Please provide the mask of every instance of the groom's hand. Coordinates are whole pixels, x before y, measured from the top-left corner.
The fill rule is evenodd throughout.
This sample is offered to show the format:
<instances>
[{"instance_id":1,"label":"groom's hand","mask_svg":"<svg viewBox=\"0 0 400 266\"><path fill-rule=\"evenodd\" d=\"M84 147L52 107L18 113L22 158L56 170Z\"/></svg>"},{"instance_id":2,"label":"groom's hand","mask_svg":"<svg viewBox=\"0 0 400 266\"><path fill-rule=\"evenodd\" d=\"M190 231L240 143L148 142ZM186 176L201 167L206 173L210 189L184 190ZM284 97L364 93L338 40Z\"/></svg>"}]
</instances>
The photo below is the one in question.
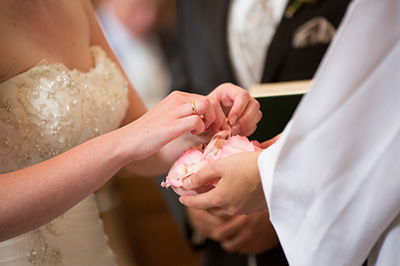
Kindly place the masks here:
<instances>
[{"instance_id":1,"label":"groom's hand","mask_svg":"<svg viewBox=\"0 0 400 266\"><path fill-rule=\"evenodd\" d=\"M240 135L247 136L251 135L255 131L257 127L257 123L261 120L262 114L260 110L260 105L258 101L252 97L250 95L247 91L241 88L230 83L224 83L212 91L209 95L210 97L214 97L220 102L221 106L228 118L229 123L232 128L232 135Z\"/></svg>"},{"instance_id":2,"label":"groom's hand","mask_svg":"<svg viewBox=\"0 0 400 266\"><path fill-rule=\"evenodd\" d=\"M180 197L180 202L185 205L197 209L203 209L214 215L233 215L250 214L259 211L266 211L267 207L263 191L259 173L257 160L260 152L243 152L217 160L207 167L206 167L184 180L183 185L185 189L195 189L200 187L209 182L218 180L216 187L205 193L193 196L184 196Z\"/></svg>"}]
</instances>

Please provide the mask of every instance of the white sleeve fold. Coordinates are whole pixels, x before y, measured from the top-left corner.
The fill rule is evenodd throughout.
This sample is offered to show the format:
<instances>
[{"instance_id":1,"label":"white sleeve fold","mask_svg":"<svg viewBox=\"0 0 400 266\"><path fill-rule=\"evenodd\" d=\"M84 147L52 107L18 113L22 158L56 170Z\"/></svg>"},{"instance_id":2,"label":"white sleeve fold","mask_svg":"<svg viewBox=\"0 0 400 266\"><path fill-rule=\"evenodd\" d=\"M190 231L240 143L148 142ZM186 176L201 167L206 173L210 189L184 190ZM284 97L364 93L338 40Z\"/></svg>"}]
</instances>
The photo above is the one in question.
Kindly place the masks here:
<instances>
[{"instance_id":1,"label":"white sleeve fold","mask_svg":"<svg viewBox=\"0 0 400 266\"><path fill-rule=\"evenodd\" d=\"M361 265L370 256L369 265L400 265L398 248L400 243L400 39L400 0L355 0L350 6L342 24L315 78L312 88L302 101L291 122L278 142L261 154L258 161L264 189L270 212L271 218L279 237L290 265L318 266Z\"/></svg>"}]
</instances>

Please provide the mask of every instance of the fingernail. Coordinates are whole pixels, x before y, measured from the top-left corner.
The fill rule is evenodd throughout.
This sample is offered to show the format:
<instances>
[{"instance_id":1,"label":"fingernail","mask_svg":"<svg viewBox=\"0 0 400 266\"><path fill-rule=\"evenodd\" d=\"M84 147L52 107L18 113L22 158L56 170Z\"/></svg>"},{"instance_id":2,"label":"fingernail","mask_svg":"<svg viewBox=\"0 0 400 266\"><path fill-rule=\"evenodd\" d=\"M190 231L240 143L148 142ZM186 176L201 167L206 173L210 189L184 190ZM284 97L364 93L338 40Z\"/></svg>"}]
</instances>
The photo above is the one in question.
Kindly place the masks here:
<instances>
[{"instance_id":1,"label":"fingernail","mask_svg":"<svg viewBox=\"0 0 400 266\"><path fill-rule=\"evenodd\" d=\"M238 135L240 132L240 126L238 125L234 125L232 128L232 135Z\"/></svg>"},{"instance_id":2,"label":"fingernail","mask_svg":"<svg viewBox=\"0 0 400 266\"><path fill-rule=\"evenodd\" d=\"M188 189L192 186L191 179L189 176L188 178L184 179L182 183L182 186L186 189Z\"/></svg>"},{"instance_id":3,"label":"fingernail","mask_svg":"<svg viewBox=\"0 0 400 266\"><path fill-rule=\"evenodd\" d=\"M238 117L236 116L238 115L234 115L229 119L229 123L231 126L235 125L236 122Z\"/></svg>"}]
</instances>

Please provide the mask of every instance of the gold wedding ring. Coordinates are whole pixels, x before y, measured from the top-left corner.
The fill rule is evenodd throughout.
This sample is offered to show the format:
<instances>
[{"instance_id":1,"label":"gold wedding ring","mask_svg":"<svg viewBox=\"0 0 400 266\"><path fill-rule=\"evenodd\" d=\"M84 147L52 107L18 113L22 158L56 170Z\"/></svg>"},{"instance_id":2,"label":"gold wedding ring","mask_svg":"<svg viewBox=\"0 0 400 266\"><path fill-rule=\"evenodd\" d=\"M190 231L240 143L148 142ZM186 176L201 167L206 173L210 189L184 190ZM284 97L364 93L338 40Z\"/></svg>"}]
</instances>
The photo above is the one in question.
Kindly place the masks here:
<instances>
[{"instance_id":1,"label":"gold wedding ring","mask_svg":"<svg viewBox=\"0 0 400 266\"><path fill-rule=\"evenodd\" d=\"M197 112L195 102L194 100L191 101L192 111L194 115L197 115Z\"/></svg>"}]
</instances>

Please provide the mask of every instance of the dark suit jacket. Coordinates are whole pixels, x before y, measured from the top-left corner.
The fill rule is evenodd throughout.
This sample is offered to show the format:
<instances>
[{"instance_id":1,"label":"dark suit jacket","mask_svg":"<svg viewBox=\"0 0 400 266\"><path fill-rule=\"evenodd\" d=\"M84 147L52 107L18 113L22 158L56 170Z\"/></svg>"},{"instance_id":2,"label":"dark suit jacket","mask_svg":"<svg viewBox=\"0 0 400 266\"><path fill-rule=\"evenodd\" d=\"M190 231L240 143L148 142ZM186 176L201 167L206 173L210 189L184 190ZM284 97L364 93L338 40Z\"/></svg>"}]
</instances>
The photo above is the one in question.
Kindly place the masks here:
<instances>
[{"instance_id":1,"label":"dark suit jacket","mask_svg":"<svg viewBox=\"0 0 400 266\"><path fill-rule=\"evenodd\" d=\"M173 89L206 94L218 85L225 82L236 83L229 56L227 40L227 22L230 0L178 0L178 12L176 41L175 45L176 51L174 58L174 84ZM328 46L323 44L301 48L293 48L291 43L294 32L299 26L313 18L320 16L324 17L337 27L342 18L350 0L321 0L313 5L303 5L293 17L289 19L284 17L278 27L269 49L267 55L262 83L306 79L311 79Z\"/></svg>"},{"instance_id":2,"label":"dark suit jacket","mask_svg":"<svg viewBox=\"0 0 400 266\"><path fill-rule=\"evenodd\" d=\"M237 83L229 57L227 38L227 18L229 10L230 0L178 0L178 12L176 41L175 45L176 51L173 61L173 89L202 94L207 94L221 83L228 82ZM291 19L283 17L269 48L261 83L279 82L284 81L311 79L321 60L328 46L327 44L320 44L296 49L292 45L292 37L298 27L313 18L323 16L337 28L342 18L350 0L321 0L313 5L303 5ZM227 265L246 265L246 258L243 256L228 254L223 251L217 243L208 240L205 247L205 266L216 265L220 266ZM278 248L272 251L258 256L258 265L287 265L282 249ZM289 116L294 111L290 109Z\"/></svg>"}]
</instances>

